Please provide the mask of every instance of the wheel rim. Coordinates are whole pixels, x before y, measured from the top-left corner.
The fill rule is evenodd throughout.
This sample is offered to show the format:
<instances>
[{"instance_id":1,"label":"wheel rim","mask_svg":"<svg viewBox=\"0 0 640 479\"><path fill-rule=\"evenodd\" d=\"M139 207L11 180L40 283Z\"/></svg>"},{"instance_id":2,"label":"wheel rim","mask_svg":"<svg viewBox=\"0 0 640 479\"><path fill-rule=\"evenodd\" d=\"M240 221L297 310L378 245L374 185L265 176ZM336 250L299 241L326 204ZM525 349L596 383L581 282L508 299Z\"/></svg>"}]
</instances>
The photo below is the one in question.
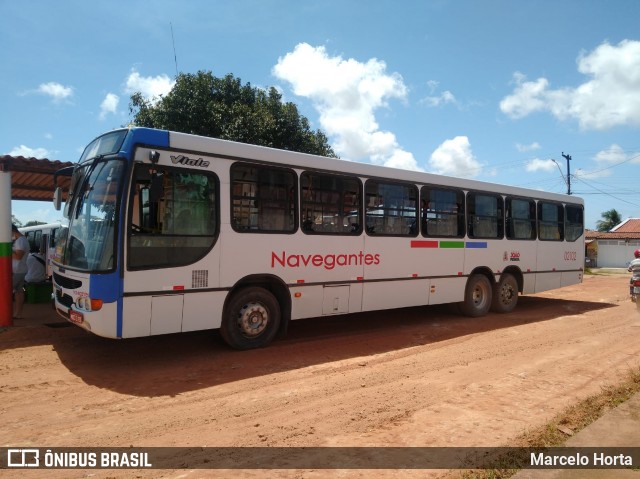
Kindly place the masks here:
<instances>
[{"instance_id":1,"label":"wheel rim","mask_svg":"<svg viewBox=\"0 0 640 479\"><path fill-rule=\"evenodd\" d=\"M512 285L510 284L504 283L500 289L500 298L501 302L505 305L509 305L513 300L515 290L514 289Z\"/></svg>"},{"instance_id":2,"label":"wheel rim","mask_svg":"<svg viewBox=\"0 0 640 479\"><path fill-rule=\"evenodd\" d=\"M243 335L247 337L255 337L260 335L267 327L269 320L269 313L266 307L260 303L248 303L241 308L238 315L238 325Z\"/></svg>"},{"instance_id":3,"label":"wheel rim","mask_svg":"<svg viewBox=\"0 0 640 479\"><path fill-rule=\"evenodd\" d=\"M487 301L489 296L489 292L485 285L481 283L477 283L474 288L472 293L472 297L473 303L476 308L480 309L484 306Z\"/></svg>"}]
</instances>

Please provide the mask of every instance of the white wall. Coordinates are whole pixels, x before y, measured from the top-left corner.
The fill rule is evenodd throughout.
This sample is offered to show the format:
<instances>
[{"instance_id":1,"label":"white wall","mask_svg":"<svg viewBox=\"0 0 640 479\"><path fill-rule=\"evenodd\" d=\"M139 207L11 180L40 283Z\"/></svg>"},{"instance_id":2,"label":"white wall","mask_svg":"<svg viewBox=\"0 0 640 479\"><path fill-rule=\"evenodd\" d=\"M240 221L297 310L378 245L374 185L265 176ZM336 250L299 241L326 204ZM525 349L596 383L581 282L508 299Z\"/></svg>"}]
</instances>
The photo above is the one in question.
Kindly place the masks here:
<instances>
[{"instance_id":1,"label":"white wall","mask_svg":"<svg viewBox=\"0 0 640 479\"><path fill-rule=\"evenodd\" d=\"M624 268L628 267L629 262L634 259L634 252L636 249L640 249L640 240L632 240L627 243L623 240L598 240L598 247L597 266L601 268L605 267L614 268Z\"/></svg>"}]
</instances>

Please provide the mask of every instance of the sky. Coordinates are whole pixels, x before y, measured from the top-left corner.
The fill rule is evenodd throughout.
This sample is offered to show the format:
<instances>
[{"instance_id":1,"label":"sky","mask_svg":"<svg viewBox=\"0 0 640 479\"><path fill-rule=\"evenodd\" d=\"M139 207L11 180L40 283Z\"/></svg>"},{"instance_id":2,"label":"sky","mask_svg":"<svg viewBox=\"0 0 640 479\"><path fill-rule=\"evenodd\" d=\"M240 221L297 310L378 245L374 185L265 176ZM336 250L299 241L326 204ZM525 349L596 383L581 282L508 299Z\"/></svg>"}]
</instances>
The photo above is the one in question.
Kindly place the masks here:
<instances>
[{"instance_id":1,"label":"sky","mask_svg":"<svg viewBox=\"0 0 640 479\"><path fill-rule=\"evenodd\" d=\"M566 194L569 163L571 192L585 200L585 226L594 229L603 212L615 208L623 219L640 216L640 8L638 0L542 0L538 1L488 0L123 0L100 1L0 0L0 106L0 154L76 162L85 146L99 134L130 124L129 100L134 91L155 99L171 90L177 72L211 71L218 78L230 73L257 88L277 87L285 101L294 102L313 128L325 131L335 152L343 159L429 172ZM12 213L20 222L61 220L61 216L49 203L12 201Z\"/></svg>"}]
</instances>

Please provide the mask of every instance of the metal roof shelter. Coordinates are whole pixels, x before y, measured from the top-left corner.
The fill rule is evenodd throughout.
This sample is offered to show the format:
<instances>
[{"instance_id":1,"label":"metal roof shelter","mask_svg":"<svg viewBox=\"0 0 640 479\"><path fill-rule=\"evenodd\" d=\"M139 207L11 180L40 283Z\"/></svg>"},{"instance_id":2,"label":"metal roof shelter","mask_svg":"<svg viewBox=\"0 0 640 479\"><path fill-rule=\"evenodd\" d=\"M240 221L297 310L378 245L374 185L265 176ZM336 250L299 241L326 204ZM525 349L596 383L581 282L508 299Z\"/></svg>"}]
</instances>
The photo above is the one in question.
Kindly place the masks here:
<instances>
[{"instance_id":1,"label":"metal roof shelter","mask_svg":"<svg viewBox=\"0 0 640 479\"><path fill-rule=\"evenodd\" d=\"M52 201L54 186L54 173L59 170L66 167L71 167L75 164L71 162L54 161L46 159L26 158L21 156L17 157L6 155L0 157L0 172L5 173L11 173L11 200L18 200L47 201ZM69 187L70 177L65 176L58 177L58 186L61 186L66 193Z\"/></svg>"},{"instance_id":2,"label":"metal roof shelter","mask_svg":"<svg viewBox=\"0 0 640 479\"><path fill-rule=\"evenodd\" d=\"M52 201L54 188L54 181L55 173L62 168L73 167L74 163L32 158L16 157L5 155L0 157L0 326L11 326L13 322L12 289L12 281L11 200ZM70 176L58 176L57 181L57 186L61 186L65 194L69 190Z\"/></svg>"}]
</instances>

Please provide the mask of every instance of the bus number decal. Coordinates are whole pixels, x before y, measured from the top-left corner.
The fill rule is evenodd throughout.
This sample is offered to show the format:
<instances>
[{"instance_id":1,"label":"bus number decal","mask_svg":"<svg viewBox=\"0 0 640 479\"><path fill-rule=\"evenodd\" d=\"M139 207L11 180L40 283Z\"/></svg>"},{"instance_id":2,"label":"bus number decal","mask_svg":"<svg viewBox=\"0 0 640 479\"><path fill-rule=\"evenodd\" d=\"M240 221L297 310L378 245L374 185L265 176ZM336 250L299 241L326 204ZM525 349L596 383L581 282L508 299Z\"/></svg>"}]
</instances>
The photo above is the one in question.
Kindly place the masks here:
<instances>
[{"instance_id":1,"label":"bus number decal","mask_svg":"<svg viewBox=\"0 0 640 479\"><path fill-rule=\"evenodd\" d=\"M577 252L573 251L566 251L564 254L564 259L567 261L576 261L577 259Z\"/></svg>"}]
</instances>

